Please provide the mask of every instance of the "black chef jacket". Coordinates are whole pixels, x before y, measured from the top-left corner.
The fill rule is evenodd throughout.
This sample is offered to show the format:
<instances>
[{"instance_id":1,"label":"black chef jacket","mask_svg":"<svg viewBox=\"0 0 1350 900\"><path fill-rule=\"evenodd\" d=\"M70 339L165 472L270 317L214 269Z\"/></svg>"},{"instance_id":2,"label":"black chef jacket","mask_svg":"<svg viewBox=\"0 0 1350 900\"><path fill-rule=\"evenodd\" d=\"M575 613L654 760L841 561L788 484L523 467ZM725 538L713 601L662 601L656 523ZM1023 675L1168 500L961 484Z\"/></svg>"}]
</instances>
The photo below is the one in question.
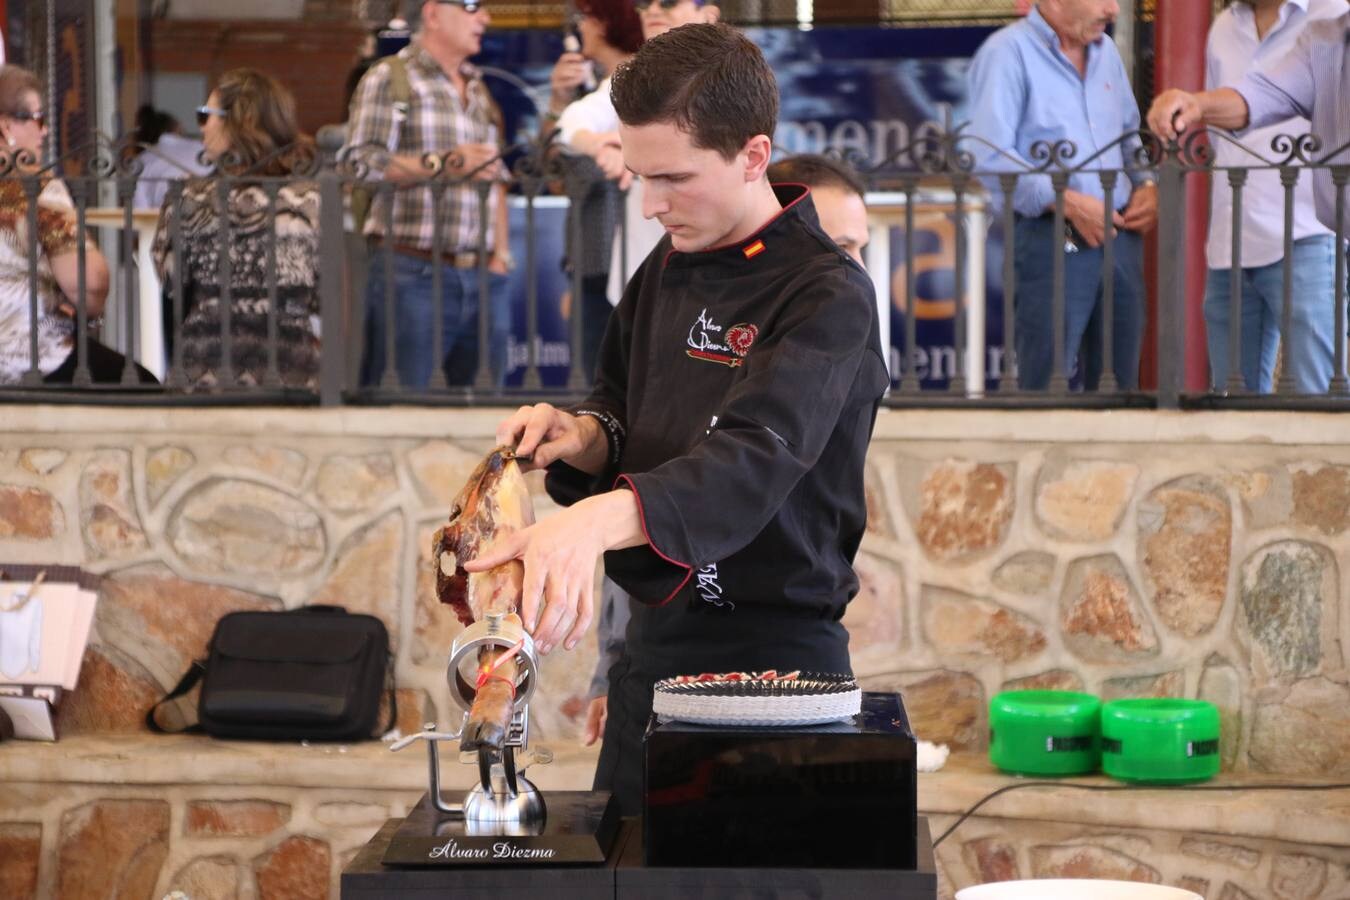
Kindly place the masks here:
<instances>
[{"instance_id":1,"label":"black chef jacket","mask_svg":"<svg viewBox=\"0 0 1350 900\"><path fill-rule=\"evenodd\" d=\"M889 384L872 285L867 275L821 231L808 190L799 184L774 186L784 210L756 234L733 245L692 253L675 252L666 236L635 274L612 318L602 345L594 391L578 408L605 413L620 436L608 470L595 479L560 463L550 468L547 490L561 504L618 486L634 490L649 545L605 553L605 572L635 598L626 654L638 670L654 675L777 668L850 673L846 633L839 621L859 585L851 565L865 529L864 461L880 399Z\"/></svg>"}]
</instances>

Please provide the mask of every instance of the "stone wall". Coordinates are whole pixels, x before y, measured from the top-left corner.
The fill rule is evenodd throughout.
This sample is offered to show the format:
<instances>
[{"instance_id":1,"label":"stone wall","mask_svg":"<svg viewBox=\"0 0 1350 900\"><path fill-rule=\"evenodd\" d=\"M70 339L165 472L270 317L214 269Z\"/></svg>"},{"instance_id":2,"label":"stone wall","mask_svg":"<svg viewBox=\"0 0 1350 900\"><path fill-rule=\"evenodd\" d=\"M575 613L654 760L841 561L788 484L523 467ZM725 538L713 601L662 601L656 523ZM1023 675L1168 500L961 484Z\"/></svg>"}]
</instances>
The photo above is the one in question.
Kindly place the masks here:
<instances>
[{"instance_id":1,"label":"stone wall","mask_svg":"<svg viewBox=\"0 0 1350 900\"><path fill-rule=\"evenodd\" d=\"M1350 424L1323 414L886 412L879 421L867 471L871 524L857 563L864 588L848 612L855 667L867 688L902 690L917 734L977 758L987 745L987 698L1004 687L1045 686L1084 689L1106 696L1205 696L1223 709L1223 766L1237 777L1334 777L1350 775L1350 676L1345 669L1344 560L1350 537ZM141 735L143 712L203 651L215 621L227 611L336 603L383 618L396 645L401 727L452 717L443 670L457 623L430 596L429 537L491 439L499 414L491 410L156 410L6 406L0 419L0 561L78 563L106 577L80 686L59 709L63 745ZM341 788L296 790L291 774L245 790L245 767L216 760L208 775L164 776L161 792L99 787L97 773L73 789L39 776L0 802L0 896L103 896L99 877L76 884L65 861L114 833L129 898L197 879L231 887L200 896L306 897L278 872L308 871L305 892L332 889L343 859L387 815L397 815L416 796L417 760L379 796L361 795L359 774ZM1013 836L1002 819L973 819L940 853L948 888L1004 872L1089 871L1068 862L1082 833L1042 809ZM575 749L595 650L589 645L545 659L542 694L532 706L532 739L569 753L568 787L582 786L591 757ZM1271 834L1249 848L1260 860L1222 880L1213 866L1157 868L1165 880L1192 876L1211 882L1208 897L1262 896L1302 851ZM1093 846L1130 857L1148 823L1126 822ZM957 812L942 802L958 781L929 782L927 803L933 812ZM201 832L238 819L255 830L223 837ZM1320 861L1338 873L1350 862L1338 850ZM0 747L0 771L18 754L42 751ZM1176 834L1153 849L1187 855ZM101 744L77 764L98 773ZM1343 823L1324 844L1350 847ZM541 515L552 508L532 476Z\"/></svg>"}]
</instances>

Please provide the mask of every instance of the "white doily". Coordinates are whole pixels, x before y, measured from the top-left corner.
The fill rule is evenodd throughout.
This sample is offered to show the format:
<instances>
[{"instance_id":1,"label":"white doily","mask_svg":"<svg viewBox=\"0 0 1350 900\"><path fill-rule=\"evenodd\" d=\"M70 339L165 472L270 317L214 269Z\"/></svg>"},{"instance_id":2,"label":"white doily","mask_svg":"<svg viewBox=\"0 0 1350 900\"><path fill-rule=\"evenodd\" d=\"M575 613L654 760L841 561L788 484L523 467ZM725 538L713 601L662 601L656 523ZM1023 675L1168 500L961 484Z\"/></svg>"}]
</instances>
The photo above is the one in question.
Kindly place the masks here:
<instances>
[{"instance_id":1,"label":"white doily","mask_svg":"<svg viewBox=\"0 0 1350 900\"><path fill-rule=\"evenodd\" d=\"M781 677L775 672L760 673L734 673L726 675L683 676L658 682L654 690L653 711L663 718L699 724L740 726L790 726L820 724L848 719L858 714L861 707L861 691L852 676L795 672Z\"/></svg>"}]
</instances>

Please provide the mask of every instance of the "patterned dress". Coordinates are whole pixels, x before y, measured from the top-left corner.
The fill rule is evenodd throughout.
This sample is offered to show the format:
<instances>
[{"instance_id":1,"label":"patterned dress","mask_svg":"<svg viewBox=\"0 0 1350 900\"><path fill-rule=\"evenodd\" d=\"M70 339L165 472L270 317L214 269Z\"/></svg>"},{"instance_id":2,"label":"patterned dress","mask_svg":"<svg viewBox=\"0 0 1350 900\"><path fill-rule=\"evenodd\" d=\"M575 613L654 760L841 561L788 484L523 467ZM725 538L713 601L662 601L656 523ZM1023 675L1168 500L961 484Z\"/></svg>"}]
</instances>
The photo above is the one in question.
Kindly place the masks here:
<instances>
[{"instance_id":1,"label":"patterned dress","mask_svg":"<svg viewBox=\"0 0 1350 900\"><path fill-rule=\"evenodd\" d=\"M269 218L267 190L258 184L232 184L224 203L215 177L186 181L178 207L171 196L166 198L153 244L153 255L165 290L166 304L171 303L171 288L182 271L185 318L175 340L182 341L182 360L189 385L200 388L229 387L222 368L221 248L228 247L230 270L230 326L233 385L263 385L268 366L269 248L275 239L276 251L278 369L283 385L314 388L319 370L318 271L319 189L313 182L293 182L279 188L274 218ZM173 252L173 223L181 216L183 259L178 261Z\"/></svg>"},{"instance_id":2,"label":"patterned dress","mask_svg":"<svg viewBox=\"0 0 1350 900\"><path fill-rule=\"evenodd\" d=\"M15 178L0 179L0 384L17 384L31 367L28 199L22 180ZM73 250L78 246L77 228L72 201L63 181L51 180L38 195L37 231L38 367L44 375L58 368L74 350L75 321L57 311L58 304L64 299L51 270L49 257Z\"/></svg>"}]
</instances>

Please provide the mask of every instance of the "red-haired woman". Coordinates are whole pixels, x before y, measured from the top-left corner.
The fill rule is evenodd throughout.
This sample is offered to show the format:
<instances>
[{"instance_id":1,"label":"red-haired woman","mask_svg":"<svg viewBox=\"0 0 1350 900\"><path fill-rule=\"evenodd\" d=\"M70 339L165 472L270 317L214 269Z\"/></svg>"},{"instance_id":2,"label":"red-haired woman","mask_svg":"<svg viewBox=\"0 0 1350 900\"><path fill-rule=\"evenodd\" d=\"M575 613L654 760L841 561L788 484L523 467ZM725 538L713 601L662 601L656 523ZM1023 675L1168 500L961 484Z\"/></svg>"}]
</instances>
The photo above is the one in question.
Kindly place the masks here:
<instances>
[{"instance_id":1,"label":"red-haired woman","mask_svg":"<svg viewBox=\"0 0 1350 900\"><path fill-rule=\"evenodd\" d=\"M581 219L581 246L570 246L574 232L569 223L567 231L569 265L581 269L582 301L571 306L580 310L583 326L581 365L588 378L594 371L596 354L612 308L606 292L622 195L630 183L618 142L617 118L610 100L610 76L617 66L631 58L643 42L642 23L631 0L578 0L575 22L580 38L580 52L563 54L553 70L550 115L557 120L558 139L574 205L573 214ZM594 66L604 77L594 91L568 104L588 69Z\"/></svg>"}]
</instances>

